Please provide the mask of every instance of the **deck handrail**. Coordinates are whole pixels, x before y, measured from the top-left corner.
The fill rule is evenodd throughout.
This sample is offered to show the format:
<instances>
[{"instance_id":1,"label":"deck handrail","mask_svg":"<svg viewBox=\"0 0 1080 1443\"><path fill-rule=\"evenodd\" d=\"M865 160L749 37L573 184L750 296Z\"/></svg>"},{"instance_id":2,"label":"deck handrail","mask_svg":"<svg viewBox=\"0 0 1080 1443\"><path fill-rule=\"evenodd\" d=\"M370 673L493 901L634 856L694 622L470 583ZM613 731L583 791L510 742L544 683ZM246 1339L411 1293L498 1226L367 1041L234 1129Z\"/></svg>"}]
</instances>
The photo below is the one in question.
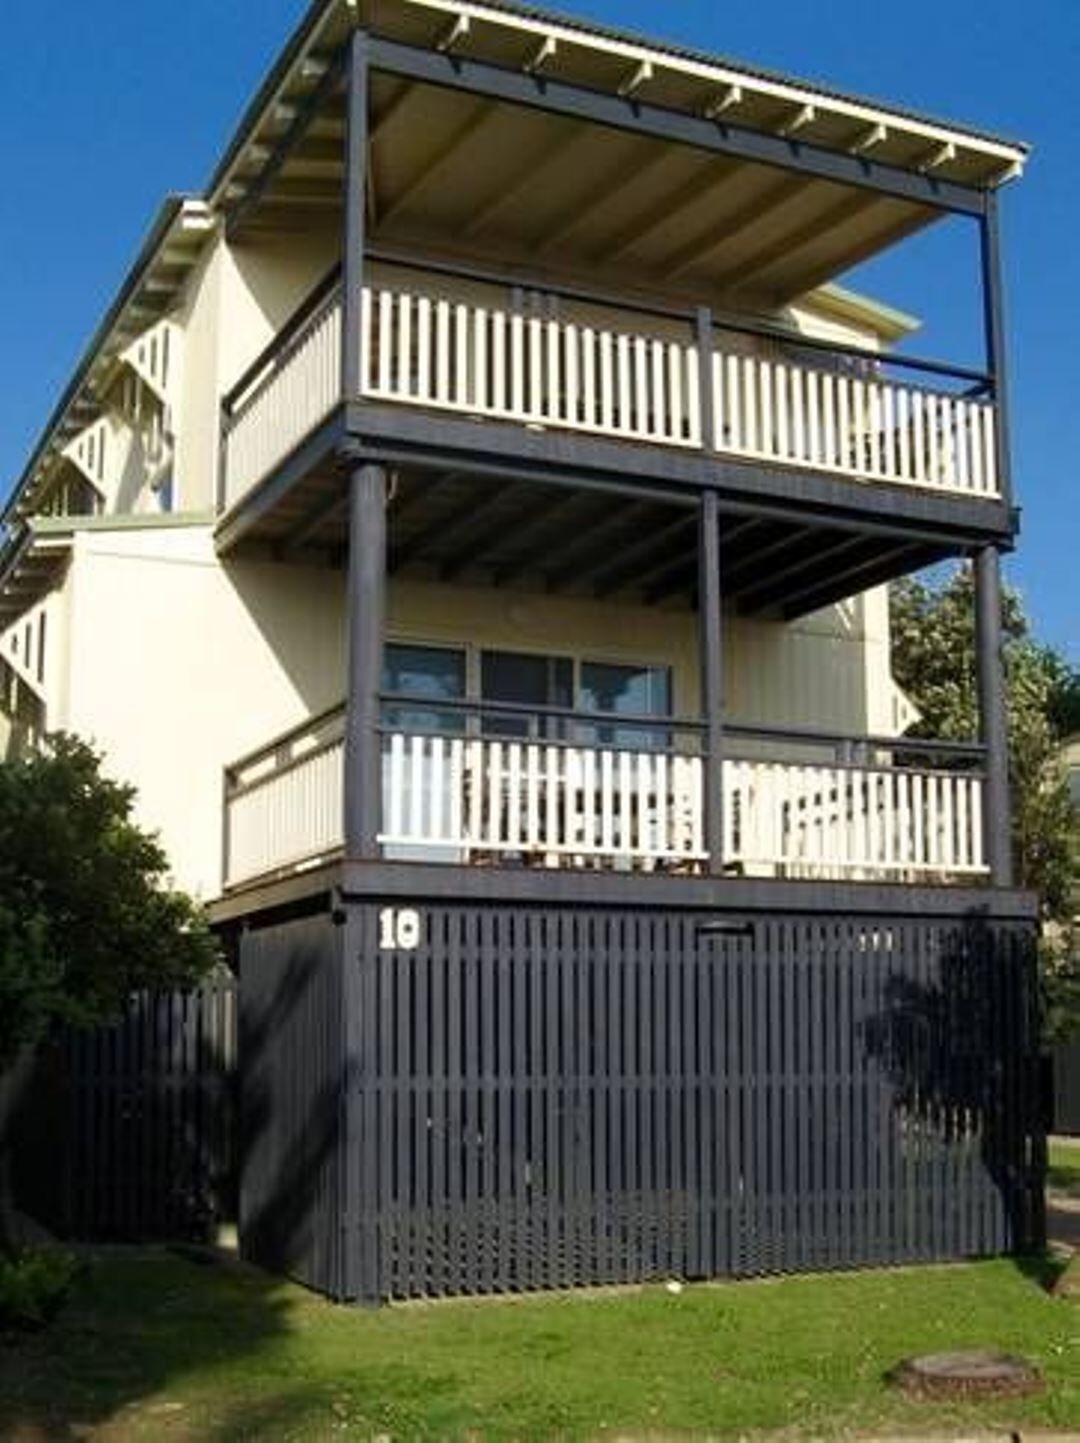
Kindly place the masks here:
<instances>
[{"instance_id":1,"label":"deck handrail","mask_svg":"<svg viewBox=\"0 0 1080 1443\"><path fill-rule=\"evenodd\" d=\"M410 256L385 247L375 247L368 250L368 258L398 268L474 281L478 283L538 293L658 318L696 323L698 307L670 305L599 288L587 287L526 274L509 274L460 262ZM973 384L992 394L994 377L986 371L932 358L849 345L807 335L791 328L754 320L714 307L710 308L713 328L846 358L864 359L873 363L945 376ZM401 289L393 286L378 284L379 289Z\"/></svg>"},{"instance_id":2,"label":"deck handrail","mask_svg":"<svg viewBox=\"0 0 1080 1443\"><path fill-rule=\"evenodd\" d=\"M573 721L585 725L616 725L628 729L651 729L661 732L688 732L703 735L708 725L703 718L645 716L608 712L589 712L574 708L459 698L420 698L405 693L381 692L378 699L383 706L406 708L415 713L457 712L487 717L508 715ZM957 759L968 764L977 764L985 759L985 747L979 742L836 731L793 725L778 727L724 721L721 728L725 739L805 746L849 747ZM240 787L239 775L289 749L296 742L338 724L344 725L346 703L342 701L304 720L225 766L227 788ZM561 739L542 737L519 739L558 745ZM417 726L426 735L442 735L443 730ZM401 729L383 722L378 729L384 733ZM326 742L340 739L336 731L332 730ZM446 730L445 736L460 736ZM580 741L566 744L582 746ZM703 740L701 755L706 754Z\"/></svg>"},{"instance_id":3,"label":"deck handrail","mask_svg":"<svg viewBox=\"0 0 1080 1443\"><path fill-rule=\"evenodd\" d=\"M363 363L357 398L344 397L340 367L343 318L340 272L336 266L318 283L222 401L220 497L230 506L346 399L361 399L452 411L530 426L551 427L786 466L803 466L857 480L902 484L986 497L999 496L996 420L991 377L972 368L817 338L793 329L705 310L673 309L623 296L549 283L542 294L574 297L611 311L590 321L515 305L509 292L521 289L519 277L494 276L504 294L489 303L437 295L437 289L368 280L363 287L360 317ZM472 268L414 261L413 268L465 278L481 274ZM676 319L676 332L634 323L634 315ZM738 334L770 343L751 352L732 343Z\"/></svg>"},{"instance_id":4,"label":"deck handrail","mask_svg":"<svg viewBox=\"0 0 1080 1443\"><path fill-rule=\"evenodd\" d=\"M304 298L284 323L281 328L262 349L222 399L222 412L227 426L236 419L241 401L246 403L259 393L257 384L263 371L277 369L288 359L309 323L320 311L323 305L334 296L340 286L341 266L338 262Z\"/></svg>"}]
</instances>

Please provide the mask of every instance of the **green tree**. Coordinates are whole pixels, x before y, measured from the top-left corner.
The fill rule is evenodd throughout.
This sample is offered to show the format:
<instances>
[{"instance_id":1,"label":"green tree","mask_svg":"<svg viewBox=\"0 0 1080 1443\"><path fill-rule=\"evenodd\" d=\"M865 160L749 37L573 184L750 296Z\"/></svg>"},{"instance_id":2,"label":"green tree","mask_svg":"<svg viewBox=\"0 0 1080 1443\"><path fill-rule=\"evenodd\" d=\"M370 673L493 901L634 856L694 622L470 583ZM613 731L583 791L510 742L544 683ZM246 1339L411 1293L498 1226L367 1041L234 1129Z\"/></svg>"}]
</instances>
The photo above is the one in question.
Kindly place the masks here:
<instances>
[{"instance_id":1,"label":"green tree","mask_svg":"<svg viewBox=\"0 0 1080 1443\"><path fill-rule=\"evenodd\" d=\"M1002 622L1009 743L1013 855L1018 882L1038 893L1044 924L1044 977L1047 983L1048 1029L1059 1034L1080 1029L1080 951L1073 922L1080 852L1080 819L1070 801L1060 755L1061 740L1074 729L1080 707L1080 674L1058 653L1035 640L1018 594L1003 588ZM939 581L904 578L891 587L892 660L894 677L920 709L921 720L909 730L911 735L967 740L978 736L973 580L969 567L961 567Z\"/></svg>"},{"instance_id":2,"label":"green tree","mask_svg":"<svg viewBox=\"0 0 1080 1443\"><path fill-rule=\"evenodd\" d=\"M55 1025L95 1026L119 1016L132 992L145 987L193 985L220 957L203 911L190 897L168 886L168 858L157 840L132 821L133 789L102 776L98 754L80 740L57 733L41 752L0 764L0 1078ZM5 1180L4 1138L6 1119L0 1114L0 1251L10 1237L10 1207Z\"/></svg>"},{"instance_id":3,"label":"green tree","mask_svg":"<svg viewBox=\"0 0 1080 1443\"><path fill-rule=\"evenodd\" d=\"M9 1064L23 1045L35 1042L56 1022L90 1026L115 1018L132 991L144 987L192 984L214 964L219 954L202 909L190 897L167 886L168 860L159 842L131 820L135 789L102 776L99 757L83 741L55 734L46 750L0 765L0 1067Z\"/></svg>"}]
</instances>

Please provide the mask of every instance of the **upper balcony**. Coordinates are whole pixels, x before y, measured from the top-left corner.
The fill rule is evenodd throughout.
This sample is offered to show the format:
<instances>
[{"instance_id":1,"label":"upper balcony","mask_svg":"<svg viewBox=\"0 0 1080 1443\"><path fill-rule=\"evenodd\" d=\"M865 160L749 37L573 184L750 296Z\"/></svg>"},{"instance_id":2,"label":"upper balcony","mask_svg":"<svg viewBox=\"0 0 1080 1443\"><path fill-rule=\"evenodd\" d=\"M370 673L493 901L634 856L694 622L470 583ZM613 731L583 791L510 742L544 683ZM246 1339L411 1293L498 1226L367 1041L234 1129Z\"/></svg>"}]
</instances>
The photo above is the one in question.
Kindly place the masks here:
<instances>
[{"instance_id":1,"label":"upper balcony","mask_svg":"<svg viewBox=\"0 0 1080 1443\"><path fill-rule=\"evenodd\" d=\"M528 290L471 273L396 268L392 279L370 278L363 288L360 313L360 383L354 395L345 394L342 383L343 302L336 278L320 287L229 393L223 406L221 496L225 511L234 507L345 402L375 403L408 412L460 417L515 431L564 433L703 455L742 464L841 479L856 488L902 489L968 500L1001 500L995 406L987 394L988 378L974 371L829 342L782 328L715 316L705 310L614 303L577 289Z\"/></svg>"},{"instance_id":2,"label":"upper balcony","mask_svg":"<svg viewBox=\"0 0 1080 1443\"><path fill-rule=\"evenodd\" d=\"M233 512L333 415L344 418L333 440L352 435L396 466L442 447L447 471L469 470L464 451L598 470L636 480L739 488L761 483L788 500L941 522L961 547L979 536L1011 536L994 191L1023 165L1023 147L752 71L498 7L417 0L408 6L360 5L362 31L327 25L319 54L278 77L212 184L231 240L251 256L286 245L293 279L304 269L310 287L334 255L342 258L341 298L329 287L274 338L224 400L221 509ZM791 322L792 310L863 263L947 217L978 229L978 259L965 279L982 281L983 368L917 362L858 343L836 344ZM253 298L270 326L283 315L279 295ZM227 550L243 527L222 528Z\"/></svg>"}]
</instances>

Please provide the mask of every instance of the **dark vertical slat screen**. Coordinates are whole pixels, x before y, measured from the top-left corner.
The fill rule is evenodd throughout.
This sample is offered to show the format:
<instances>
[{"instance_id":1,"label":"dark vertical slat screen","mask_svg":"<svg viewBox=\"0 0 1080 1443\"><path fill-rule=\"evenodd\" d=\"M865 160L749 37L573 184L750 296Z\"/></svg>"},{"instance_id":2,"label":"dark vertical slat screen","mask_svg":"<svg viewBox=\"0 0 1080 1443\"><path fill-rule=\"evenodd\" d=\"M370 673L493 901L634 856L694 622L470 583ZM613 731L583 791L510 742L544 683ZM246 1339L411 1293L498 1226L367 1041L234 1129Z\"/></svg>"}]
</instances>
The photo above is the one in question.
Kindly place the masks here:
<instances>
[{"instance_id":1,"label":"dark vertical slat screen","mask_svg":"<svg viewBox=\"0 0 1080 1443\"><path fill-rule=\"evenodd\" d=\"M742 918L747 934L703 931L694 912L439 905L421 909L421 942L415 950L368 950L355 964L369 970L378 1016L370 1037L375 1065L361 1083L378 1124L373 1172L364 1182L377 1222L376 1292L382 1297L487 1292L664 1278L751 1274L992 1253L1036 1241L1034 1016L1025 1001L1032 937L1022 925L878 919Z\"/></svg>"},{"instance_id":2,"label":"dark vertical slat screen","mask_svg":"<svg viewBox=\"0 0 1080 1443\"><path fill-rule=\"evenodd\" d=\"M94 1030L64 1032L41 1051L13 1120L14 1186L19 1204L62 1237L95 1240L206 1238L217 1221L233 1216L236 990L232 978L221 978L191 992L142 993L133 997L124 1016L116 1024Z\"/></svg>"}]
</instances>

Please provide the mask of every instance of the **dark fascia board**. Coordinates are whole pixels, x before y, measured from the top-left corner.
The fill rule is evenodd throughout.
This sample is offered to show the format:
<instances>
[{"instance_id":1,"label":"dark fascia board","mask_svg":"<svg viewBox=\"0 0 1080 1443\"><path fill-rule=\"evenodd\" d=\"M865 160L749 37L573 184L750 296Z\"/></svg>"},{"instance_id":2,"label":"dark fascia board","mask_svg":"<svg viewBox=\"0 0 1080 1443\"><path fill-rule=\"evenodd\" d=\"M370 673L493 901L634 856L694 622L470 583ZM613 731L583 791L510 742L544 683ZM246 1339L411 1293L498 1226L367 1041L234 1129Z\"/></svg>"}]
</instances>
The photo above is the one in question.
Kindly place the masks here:
<instances>
[{"instance_id":1,"label":"dark fascia board","mask_svg":"<svg viewBox=\"0 0 1080 1443\"><path fill-rule=\"evenodd\" d=\"M266 879L216 899L209 909L213 924L252 924L281 910L305 903L337 912L344 905L404 900L415 906L452 904L614 907L696 911L703 917L754 920L783 915L814 915L885 921L928 916L970 921L1036 923L1039 899L1031 892L971 885L925 885L636 874L499 867L473 868L449 864L336 860L301 874Z\"/></svg>"},{"instance_id":2,"label":"dark fascia board","mask_svg":"<svg viewBox=\"0 0 1080 1443\"><path fill-rule=\"evenodd\" d=\"M463 901L498 903L684 908L718 913L803 914L810 913L889 918L935 915L964 918L1034 920L1038 915L1037 897L1029 892L970 886L857 883L665 875L494 867L476 868L434 863L348 862L341 863L341 893L346 900L399 899L436 903Z\"/></svg>"},{"instance_id":3,"label":"dark fascia board","mask_svg":"<svg viewBox=\"0 0 1080 1443\"><path fill-rule=\"evenodd\" d=\"M40 435L19 479L15 484L0 516L0 525L8 525L11 515L35 471L57 428L82 387L98 353L128 302L139 288L146 270L155 257L162 242L187 201L200 200L199 196L188 193L172 193L163 201L119 290L84 350L68 383Z\"/></svg>"},{"instance_id":4,"label":"dark fascia board","mask_svg":"<svg viewBox=\"0 0 1080 1443\"><path fill-rule=\"evenodd\" d=\"M339 890L347 900L402 899L431 903L462 901L667 908L682 907L709 912L757 912L765 915L818 913L889 918L932 915L972 918L1033 920L1038 916L1037 898L1030 892L969 886L854 883L720 877L631 874L489 867L473 868L434 863L341 862Z\"/></svg>"},{"instance_id":5,"label":"dark fascia board","mask_svg":"<svg viewBox=\"0 0 1080 1443\"><path fill-rule=\"evenodd\" d=\"M360 459L499 474L509 479L530 479L568 485L596 484L644 499L689 503L706 488L718 489L723 510L739 509L740 503L765 516L771 506L795 512L805 521L870 531L878 523L902 538L940 542L960 549L986 541L1011 546L1016 518L1005 503L937 494L912 487L870 486L816 474L649 445L638 445L556 431L538 432L498 423L431 415L401 407L362 403L347 407L346 429Z\"/></svg>"}]
</instances>

